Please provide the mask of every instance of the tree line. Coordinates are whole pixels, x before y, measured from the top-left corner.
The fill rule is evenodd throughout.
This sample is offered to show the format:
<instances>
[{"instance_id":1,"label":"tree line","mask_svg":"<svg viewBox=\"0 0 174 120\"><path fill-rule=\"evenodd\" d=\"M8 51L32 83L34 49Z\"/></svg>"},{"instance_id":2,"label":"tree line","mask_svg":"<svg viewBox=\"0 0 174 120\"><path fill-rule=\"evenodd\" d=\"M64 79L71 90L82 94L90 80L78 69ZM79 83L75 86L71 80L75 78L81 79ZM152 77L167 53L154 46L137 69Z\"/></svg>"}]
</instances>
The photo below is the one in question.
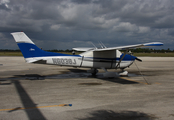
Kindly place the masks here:
<instances>
[{"instance_id":1,"label":"tree line","mask_svg":"<svg viewBox=\"0 0 174 120\"><path fill-rule=\"evenodd\" d=\"M132 49L131 52L136 53L167 53L174 52L174 50L170 50L169 48L167 49L156 49L142 48L135 48L137 49Z\"/></svg>"}]
</instances>

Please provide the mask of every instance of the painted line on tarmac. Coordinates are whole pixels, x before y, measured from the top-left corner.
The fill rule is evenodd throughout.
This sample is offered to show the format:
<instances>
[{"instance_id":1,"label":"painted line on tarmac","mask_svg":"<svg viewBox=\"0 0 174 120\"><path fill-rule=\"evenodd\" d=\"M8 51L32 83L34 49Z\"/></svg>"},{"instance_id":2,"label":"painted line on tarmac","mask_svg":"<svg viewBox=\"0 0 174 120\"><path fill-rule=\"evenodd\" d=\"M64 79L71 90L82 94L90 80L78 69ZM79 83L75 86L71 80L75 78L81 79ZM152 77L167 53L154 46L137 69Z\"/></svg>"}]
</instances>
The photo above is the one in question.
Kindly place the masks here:
<instances>
[{"instance_id":1,"label":"painted line on tarmac","mask_svg":"<svg viewBox=\"0 0 174 120\"><path fill-rule=\"evenodd\" d=\"M129 81L137 82L142 84L149 85L147 83L134 80L123 77L119 77L121 78Z\"/></svg>"},{"instance_id":2,"label":"painted line on tarmac","mask_svg":"<svg viewBox=\"0 0 174 120\"><path fill-rule=\"evenodd\" d=\"M72 104L58 104L60 105L56 105L44 106L32 107L24 108L20 108L22 107L8 109L0 109L0 111L9 111L22 110L31 109L42 108L55 107L61 107L68 106L72 106Z\"/></svg>"}]
</instances>

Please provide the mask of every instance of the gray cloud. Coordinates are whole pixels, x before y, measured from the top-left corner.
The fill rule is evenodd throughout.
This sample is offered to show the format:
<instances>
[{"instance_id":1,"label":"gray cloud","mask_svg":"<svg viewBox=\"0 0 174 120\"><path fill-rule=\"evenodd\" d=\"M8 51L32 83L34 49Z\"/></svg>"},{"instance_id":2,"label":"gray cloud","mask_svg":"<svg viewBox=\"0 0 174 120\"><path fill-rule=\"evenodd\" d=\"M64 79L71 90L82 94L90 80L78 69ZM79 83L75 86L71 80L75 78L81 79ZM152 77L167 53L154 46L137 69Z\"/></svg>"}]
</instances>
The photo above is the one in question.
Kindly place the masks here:
<instances>
[{"instance_id":1,"label":"gray cloud","mask_svg":"<svg viewBox=\"0 0 174 120\"><path fill-rule=\"evenodd\" d=\"M96 45L98 41L102 41L104 43L108 46L116 46L128 44L136 44L146 42L160 41L166 45L161 48L168 48L173 49L174 39L173 31L174 27L174 15L173 13L174 9L174 0L164 0L166 1L158 0L153 1L149 0L82 0L25 0L0 0L0 43L1 49L7 48L10 49L18 49L10 33L18 31L23 31L39 46L45 49L71 49L72 47L91 46L88 41L93 41ZM8 44L13 43L12 46Z\"/></svg>"}]
</instances>

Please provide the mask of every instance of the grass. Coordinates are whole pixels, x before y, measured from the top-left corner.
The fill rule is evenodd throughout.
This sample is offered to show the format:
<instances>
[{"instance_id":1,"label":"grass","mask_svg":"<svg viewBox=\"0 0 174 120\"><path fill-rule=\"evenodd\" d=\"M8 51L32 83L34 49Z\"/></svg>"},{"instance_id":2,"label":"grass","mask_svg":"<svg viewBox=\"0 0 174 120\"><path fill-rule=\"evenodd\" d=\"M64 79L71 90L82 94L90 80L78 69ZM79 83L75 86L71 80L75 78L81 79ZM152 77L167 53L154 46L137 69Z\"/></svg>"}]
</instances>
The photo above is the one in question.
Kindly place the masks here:
<instances>
[{"instance_id":1,"label":"grass","mask_svg":"<svg viewBox=\"0 0 174 120\"><path fill-rule=\"evenodd\" d=\"M0 52L0 56L22 56L22 53L20 52Z\"/></svg>"},{"instance_id":2,"label":"grass","mask_svg":"<svg viewBox=\"0 0 174 120\"><path fill-rule=\"evenodd\" d=\"M142 56L155 57L174 57L174 52L172 53L135 53L132 55L140 57ZM20 52L0 52L0 56L22 56L22 53ZM73 54L70 52L61 52L59 53L68 54ZM80 54L80 52L76 52L76 54Z\"/></svg>"}]
</instances>

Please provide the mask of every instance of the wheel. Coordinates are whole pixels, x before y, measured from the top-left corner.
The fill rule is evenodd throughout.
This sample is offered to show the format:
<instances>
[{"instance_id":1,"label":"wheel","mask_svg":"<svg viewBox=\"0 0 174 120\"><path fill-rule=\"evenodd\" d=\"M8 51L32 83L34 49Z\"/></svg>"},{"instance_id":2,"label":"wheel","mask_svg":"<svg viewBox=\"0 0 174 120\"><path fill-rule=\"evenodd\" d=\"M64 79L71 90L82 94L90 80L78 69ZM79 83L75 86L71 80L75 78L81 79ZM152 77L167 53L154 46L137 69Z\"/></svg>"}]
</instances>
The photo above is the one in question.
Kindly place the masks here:
<instances>
[{"instance_id":1,"label":"wheel","mask_svg":"<svg viewBox=\"0 0 174 120\"><path fill-rule=\"evenodd\" d=\"M95 72L96 73L92 73L91 72L92 76L96 76L97 73Z\"/></svg>"},{"instance_id":2,"label":"wheel","mask_svg":"<svg viewBox=\"0 0 174 120\"><path fill-rule=\"evenodd\" d=\"M90 70L92 70L92 73L91 73L94 77L98 72L99 71L95 68Z\"/></svg>"}]
</instances>

